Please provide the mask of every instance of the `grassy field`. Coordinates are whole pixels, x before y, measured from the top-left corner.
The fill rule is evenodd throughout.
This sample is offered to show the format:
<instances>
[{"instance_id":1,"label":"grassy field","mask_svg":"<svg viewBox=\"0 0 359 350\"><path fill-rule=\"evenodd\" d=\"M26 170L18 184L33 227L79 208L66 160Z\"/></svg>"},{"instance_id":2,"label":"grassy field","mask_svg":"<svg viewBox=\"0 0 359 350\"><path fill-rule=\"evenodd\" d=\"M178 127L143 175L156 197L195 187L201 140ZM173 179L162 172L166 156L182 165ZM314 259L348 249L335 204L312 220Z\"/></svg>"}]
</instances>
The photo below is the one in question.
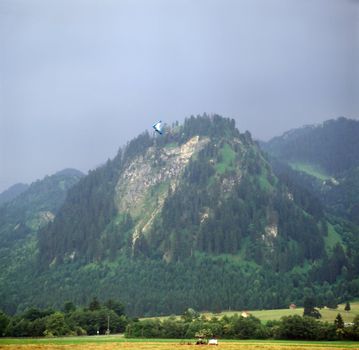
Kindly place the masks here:
<instances>
[{"instance_id":1,"label":"grassy field","mask_svg":"<svg viewBox=\"0 0 359 350\"><path fill-rule=\"evenodd\" d=\"M96 350L139 349L170 350L180 349L197 348L193 340L184 341L179 339L175 340L158 339L154 340L148 339L126 339L118 335L111 336L73 337L63 338L41 339L8 339L10 338L0 339L0 349L15 350L15 349L24 350L59 350L72 349L81 350L90 349ZM359 342L309 342L287 341L260 341L256 340L236 341L221 341L220 339L218 348L232 350L257 350L261 349L272 350L300 350L349 349L359 349Z\"/></svg>"},{"instance_id":2,"label":"grassy field","mask_svg":"<svg viewBox=\"0 0 359 350\"><path fill-rule=\"evenodd\" d=\"M338 232L337 232L332 224L328 223L328 234L325 238L324 236L325 248L327 253L331 251L337 243L343 244L342 243L342 239Z\"/></svg>"},{"instance_id":3,"label":"grassy field","mask_svg":"<svg viewBox=\"0 0 359 350\"><path fill-rule=\"evenodd\" d=\"M348 312L344 311L345 304L340 304L337 309L332 309L324 308L319 310L322 316L321 321L334 322L335 318L339 312L342 315L344 322L352 322L355 316L359 315L359 302L355 302L350 304L352 309ZM272 320L278 320L282 317L296 314L302 316L304 311L303 308L297 308L294 310L289 309L267 310L257 310L249 311L251 314L263 321ZM236 312L224 312L220 314L216 314L216 316L232 315ZM208 316L213 316L214 314L205 313ZM238 315L241 313L237 311Z\"/></svg>"},{"instance_id":4,"label":"grassy field","mask_svg":"<svg viewBox=\"0 0 359 350\"><path fill-rule=\"evenodd\" d=\"M359 301L355 301L350 303L351 307L351 311L347 312L344 310L345 304L340 304L337 309L332 309L324 308L319 310L322 316L321 321L334 322L335 318L339 312L342 315L344 322L352 322L355 316L359 315ZM249 310L249 313L258 318L262 321L275 320L279 320L281 317L286 316L294 315L296 314L302 316L303 314L303 308L297 308L294 310L288 309L266 310ZM242 311L227 311L220 313L206 313L208 312L200 313L209 318L216 316L216 317L231 316L237 313L240 315ZM164 317L157 317L162 320L170 316L166 316ZM155 317L147 319L155 319ZM176 316L177 319L181 316Z\"/></svg>"},{"instance_id":5,"label":"grassy field","mask_svg":"<svg viewBox=\"0 0 359 350\"><path fill-rule=\"evenodd\" d=\"M298 162L291 162L290 165L294 170L301 171L306 173L317 178L318 179L323 181L329 179L330 177L325 171L318 166L317 166L313 164Z\"/></svg>"}]
</instances>

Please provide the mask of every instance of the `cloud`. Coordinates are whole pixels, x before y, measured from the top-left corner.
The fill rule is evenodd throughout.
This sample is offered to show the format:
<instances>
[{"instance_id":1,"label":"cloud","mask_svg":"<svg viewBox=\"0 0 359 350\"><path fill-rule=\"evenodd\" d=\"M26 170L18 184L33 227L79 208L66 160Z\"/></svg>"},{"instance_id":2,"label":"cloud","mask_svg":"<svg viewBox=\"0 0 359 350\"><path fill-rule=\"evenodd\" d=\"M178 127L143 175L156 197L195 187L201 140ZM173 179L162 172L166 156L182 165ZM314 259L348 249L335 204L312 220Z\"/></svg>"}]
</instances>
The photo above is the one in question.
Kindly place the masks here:
<instances>
[{"instance_id":1,"label":"cloud","mask_svg":"<svg viewBox=\"0 0 359 350\"><path fill-rule=\"evenodd\" d=\"M17 181L28 182L66 167L74 167L85 171L114 156L118 148L140 132L151 127L154 120L179 121L192 114L212 112L235 118L241 131L248 129L258 138L267 139L288 129L342 115L358 119L358 14L355 2L331 0L305 1L283 0L250 0L244 1L220 0L174 0L96 1L45 1L3 0L0 4L0 38L2 54L0 58L0 163L0 191Z\"/></svg>"}]
</instances>

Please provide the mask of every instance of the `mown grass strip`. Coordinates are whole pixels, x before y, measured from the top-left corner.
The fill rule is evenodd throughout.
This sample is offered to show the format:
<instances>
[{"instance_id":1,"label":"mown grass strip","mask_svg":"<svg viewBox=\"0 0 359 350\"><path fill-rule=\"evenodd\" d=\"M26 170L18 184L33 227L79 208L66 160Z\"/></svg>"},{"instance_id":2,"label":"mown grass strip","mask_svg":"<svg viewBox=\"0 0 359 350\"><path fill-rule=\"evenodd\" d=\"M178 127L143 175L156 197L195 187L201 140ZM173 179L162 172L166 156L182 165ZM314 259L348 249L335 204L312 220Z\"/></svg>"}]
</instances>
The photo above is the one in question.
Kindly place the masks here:
<instances>
[{"instance_id":1,"label":"mown grass strip","mask_svg":"<svg viewBox=\"0 0 359 350\"><path fill-rule=\"evenodd\" d=\"M29 345L42 344L65 345L77 345L95 343L164 343L174 343L178 344L191 342L192 344L196 343L194 339L150 339L146 338L140 339L125 338L121 335L114 335L112 336L95 336L73 337L45 338L0 338L0 345ZM350 348L359 349L359 342L349 341L311 341L289 340L240 340L220 339L219 342L223 344L228 343L242 345L265 346L269 346L274 345L279 347L284 346L304 346L310 348L322 347L331 348Z\"/></svg>"}]
</instances>

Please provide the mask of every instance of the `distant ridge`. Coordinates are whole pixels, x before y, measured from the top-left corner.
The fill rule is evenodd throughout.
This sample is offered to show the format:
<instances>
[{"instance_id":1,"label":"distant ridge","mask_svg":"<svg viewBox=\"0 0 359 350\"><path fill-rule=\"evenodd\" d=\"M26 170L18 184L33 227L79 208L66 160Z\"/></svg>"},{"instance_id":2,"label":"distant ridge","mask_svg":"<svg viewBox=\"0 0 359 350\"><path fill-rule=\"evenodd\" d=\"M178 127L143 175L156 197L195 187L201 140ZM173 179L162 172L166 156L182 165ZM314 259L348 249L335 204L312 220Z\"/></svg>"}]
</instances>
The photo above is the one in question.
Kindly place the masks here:
<instances>
[{"instance_id":1,"label":"distant ridge","mask_svg":"<svg viewBox=\"0 0 359 350\"><path fill-rule=\"evenodd\" d=\"M262 148L279 159L288 162L292 161L309 163L321 167L332 176L345 171L349 170L359 165L359 121L342 117L329 120L317 125L308 125L301 128L291 130L286 132L281 136L275 137L267 142L261 143Z\"/></svg>"},{"instance_id":2,"label":"distant ridge","mask_svg":"<svg viewBox=\"0 0 359 350\"><path fill-rule=\"evenodd\" d=\"M29 186L28 184L18 183L14 185L13 185L1 193L0 194L0 205L1 205L14 199L29 188Z\"/></svg>"}]
</instances>

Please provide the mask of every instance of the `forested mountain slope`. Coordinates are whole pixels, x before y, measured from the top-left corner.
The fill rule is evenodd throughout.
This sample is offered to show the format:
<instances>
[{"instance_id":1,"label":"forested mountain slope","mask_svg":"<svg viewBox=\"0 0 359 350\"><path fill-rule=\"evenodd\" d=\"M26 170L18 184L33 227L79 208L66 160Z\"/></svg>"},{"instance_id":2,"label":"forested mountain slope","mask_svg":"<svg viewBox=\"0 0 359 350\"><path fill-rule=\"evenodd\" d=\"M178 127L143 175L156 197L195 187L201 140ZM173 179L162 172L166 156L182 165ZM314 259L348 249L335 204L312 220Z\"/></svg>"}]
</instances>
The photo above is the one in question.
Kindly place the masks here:
<instances>
[{"instance_id":1,"label":"forested mountain slope","mask_svg":"<svg viewBox=\"0 0 359 350\"><path fill-rule=\"evenodd\" d=\"M329 120L320 125L308 126L290 131L261 145L275 159L277 170L279 166L282 172L289 174L288 169L278 165L278 161L289 165L292 169L297 170L297 173L290 172L292 178L318 196L327 210L333 214L344 218L359 225L359 121L341 117L335 120Z\"/></svg>"},{"instance_id":2,"label":"forested mountain slope","mask_svg":"<svg viewBox=\"0 0 359 350\"><path fill-rule=\"evenodd\" d=\"M84 174L76 170L68 169L46 177L42 180L39 180L31 184L27 189L10 201L4 204L0 208L0 233L2 240L2 245L7 242L21 238L43 226L54 219L57 212L65 200L67 190L75 184Z\"/></svg>"},{"instance_id":3,"label":"forested mountain slope","mask_svg":"<svg viewBox=\"0 0 359 350\"><path fill-rule=\"evenodd\" d=\"M328 220L325 208L314 192L307 189L292 178L274 170L272 165L248 132L240 134L233 120L205 115L186 119L183 125L176 124L167 128L163 136L153 136L145 132L120 149L116 157L88 174L70 188L54 219L39 228L36 242L28 249L32 253L27 265L26 279L16 270L0 289L2 307L21 310L32 304L42 306L59 305L67 299L85 305L93 297L123 299L130 314L135 315L180 313L189 307L201 310L286 307L290 302L301 303L305 295L315 294L323 305L357 295L359 291L357 253L353 248L348 255L348 246L355 247L356 227ZM11 293L19 289L22 293Z\"/></svg>"},{"instance_id":4,"label":"forested mountain slope","mask_svg":"<svg viewBox=\"0 0 359 350\"><path fill-rule=\"evenodd\" d=\"M305 165L310 165L315 169L329 176L334 176L359 166L359 121L341 117L334 120L330 120L318 125L312 125L286 132L282 136L276 137L266 143L262 144L266 151L279 159L295 165L303 165L303 170L310 170L310 168L305 168Z\"/></svg>"},{"instance_id":5,"label":"forested mountain slope","mask_svg":"<svg viewBox=\"0 0 359 350\"><path fill-rule=\"evenodd\" d=\"M33 183L11 200L9 200L0 207L0 236L1 240L0 255L0 276L1 294L13 294L21 291L21 287L22 273L26 274L26 271L30 266L33 273L35 265L29 266L29 262L34 262L36 258L37 232L41 228L45 226L54 219L59 209L64 202L68 190L84 175L79 171L71 169L66 169L51 176L47 176L43 179ZM7 282L12 280L14 272L18 271L18 276L15 272L15 279L19 278L20 286L18 290L11 291L6 288ZM13 310L16 305L11 305L8 309ZM11 299L16 296L12 295Z\"/></svg>"},{"instance_id":6,"label":"forested mountain slope","mask_svg":"<svg viewBox=\"0 0 359 350\"><path fill-rule=\"evenodd\" d=\"M6 190L1 193L0 194L0 206L5 203L10 201L14 199L19 195L25 191L28 187L30 185L19 183L12 186Z\"/></svg>"}]
</instances>

